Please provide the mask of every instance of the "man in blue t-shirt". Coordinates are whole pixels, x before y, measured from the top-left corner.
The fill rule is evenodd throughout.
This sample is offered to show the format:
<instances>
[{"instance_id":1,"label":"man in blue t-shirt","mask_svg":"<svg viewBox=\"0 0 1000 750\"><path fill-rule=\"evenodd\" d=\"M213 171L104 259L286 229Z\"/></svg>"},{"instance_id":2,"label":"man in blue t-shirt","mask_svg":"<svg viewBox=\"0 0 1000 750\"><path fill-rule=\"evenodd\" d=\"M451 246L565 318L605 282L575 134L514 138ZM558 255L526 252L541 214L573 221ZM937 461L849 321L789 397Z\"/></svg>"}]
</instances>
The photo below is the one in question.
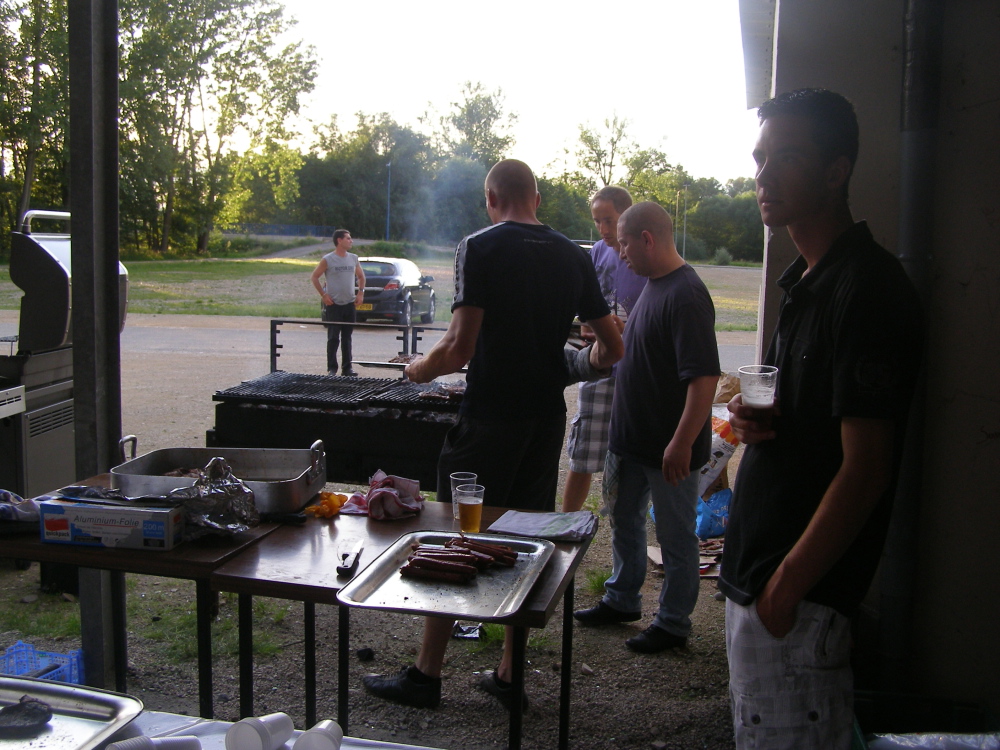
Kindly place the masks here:
<instances>
[{"instance_id":1,"label":"man in blue t-shirt","mask_svg":"<svg viewBox=\"0 0 1000 750\"><path fill-rule=\"evenodd\" d=\"M567 445L569 464L563 495L562 512L571 512L581 510L589 492L593 473L603 470L608 444L608 436L615 379L613 374L609 377L593 381L580 382L577 413L571 422ZM591 249L590 253L603 294L614 315L627 318L646 283L646 279L634 273L620 255L617 234L617 225L621 214L633 204L629 192L621 187L609 186L597 191L591 201L591 214L601 238ZM582 333L585 338L590 338L589 327L584 327Z\"/></svg>"},{"instance_id":2,"label":"man in blue t-shirt","mask_svg":"<svg viewBox=\"0 0 1000 750\"><path fill-rule=\"evenodd\" d=\"M630 268L649 279L628 320L624 334L625 354L618 367L603 488L612 526L613 573L605 585L605 597L594 607L573 613L582 624L596 626L641 619L641 590L646 574L646 515L651 500L654 508L656 536L661 548L664 571L658 610L650 626L625 642L628 649L645 654L685 646L699 589L699 548L695 528L699 471L709 458L711 436L710 411L720 373L713 304L709 292L695 271L680 257L673 242L671 218L660 205L648 201L629 208L619 219L618 240Z\"/></svg>"}]
</instances>

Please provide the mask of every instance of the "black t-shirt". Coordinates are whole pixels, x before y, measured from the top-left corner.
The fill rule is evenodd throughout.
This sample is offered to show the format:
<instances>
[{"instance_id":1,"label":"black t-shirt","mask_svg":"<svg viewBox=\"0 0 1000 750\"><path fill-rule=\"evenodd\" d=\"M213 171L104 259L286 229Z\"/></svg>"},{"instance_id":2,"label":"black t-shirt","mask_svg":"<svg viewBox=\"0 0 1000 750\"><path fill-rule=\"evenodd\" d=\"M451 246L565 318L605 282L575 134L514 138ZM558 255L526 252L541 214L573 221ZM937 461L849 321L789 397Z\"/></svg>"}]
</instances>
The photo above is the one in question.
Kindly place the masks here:
<instances>
[{"instance_id":1,"label":"black t-shirt","mask_svg":"<svg viewBox=\"0 0 1000 750\"><path fill-rule=\"evenodd\" d=\"M715 312L709 292L693 268L685 264L668 275L648 281L629 317L624 335L625 354L617 369L610 430L609 449L615 453L653 467L662 467L663 452L673 436L684 410L689 382L700 376L718 376L720 372L718 349L714 330ZM711 436L710 417L706 415L705 426L693 444L691 470L699 470L709 458Z\"/></svg>"},{"instance_id":2,"label":"black t-shirt","mask_svg":"<svg viewBox=\"0 0 1000 750\"><path fill-rule=\"evenodd\" d=\"M806 277L804 259L798 258L777 282L784 291L777 326L764 362L780 368L776 395L783 415L775 419L776 439L747 447L735 480L719 587L729 597L743 606L752 602L806 528L842 462L841 417L893 419L895 428L893 483L847 552L804 598L851 615L860 604L874 575L887 531L896 474L921 352L922 339L918 296L898 260L875 242L863 221L842 234Z\"/></svg>"},{"instance_id":3,"label":"black t-shirt","mask_svg":"<svg viewBox=\"0 0 1000 750\"><path fill-rule=\"evenodd\" d=\"M456 252L454 310L464 304L484 309L484 317L467 378L468 385L461 412L482 419L516 419L565 413L564 391L568 375L563 352L574 316L586 321L609 315L609 309L601 293L592 261L582 248L546 225L503 222L484 229L463 239Z\"/></svg>"}]
</instances>

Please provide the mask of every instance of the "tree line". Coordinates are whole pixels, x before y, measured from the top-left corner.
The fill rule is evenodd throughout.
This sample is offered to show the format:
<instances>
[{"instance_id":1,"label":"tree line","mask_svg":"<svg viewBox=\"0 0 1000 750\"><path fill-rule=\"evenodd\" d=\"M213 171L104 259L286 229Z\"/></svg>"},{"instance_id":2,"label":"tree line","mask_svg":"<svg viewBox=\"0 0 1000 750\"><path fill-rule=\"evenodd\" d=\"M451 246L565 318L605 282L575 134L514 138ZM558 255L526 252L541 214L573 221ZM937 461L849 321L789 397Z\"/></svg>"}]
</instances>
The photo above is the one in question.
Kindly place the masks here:
<instances>
[{"instance_id":1,"label":"tree line","mask_svg":"<svg viewBox=\"0 0 1000 750\"><path fill-rule=\"evenodd\" d=\"M120 241L123 254L143 257L206 254L217 231L243 222L346 226L358 237L382 238L388 229L390 238L448 244L488 223L481 189L489 166L513 152L516 115L506 110L503 92L468 81L444 111L429 110L415 126L398 123L388 113L360 114L347 126L334 116L307 135L293 129L302 99L312 91L318 67L315 50L300 43L279 43L291 25L277 0L120 0ZM623 184L637 200L656 200L674 216L679 239L686 216L688 258L699 260L722 254L736 260L761 260L762 228L749 179L730 180L725 186L711 178L695 178L657 149L642 148L629 137L628 122L614 115L599 126L580 125L574 159L539 169L540 219L573 238L590 238L589 195L604 184ZM0 0L0 222L11 230L27 208L64 209L69 205L68 160L68 48L65 0ZM9 231L0 236L0 258L9 253Z\"/></svg>"}]
</instances>

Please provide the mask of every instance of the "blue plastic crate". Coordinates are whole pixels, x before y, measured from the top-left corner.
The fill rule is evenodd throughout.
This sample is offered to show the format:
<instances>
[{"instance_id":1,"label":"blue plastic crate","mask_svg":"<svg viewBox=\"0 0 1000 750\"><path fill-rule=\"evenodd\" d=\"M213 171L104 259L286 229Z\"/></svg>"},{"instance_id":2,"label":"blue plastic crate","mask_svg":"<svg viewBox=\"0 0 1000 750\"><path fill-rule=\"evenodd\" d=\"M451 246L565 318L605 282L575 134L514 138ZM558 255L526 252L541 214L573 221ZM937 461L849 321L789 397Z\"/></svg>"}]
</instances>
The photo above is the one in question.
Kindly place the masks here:
<instances>
[{"instance_id":1,"label":"blue plastic crate","mask_svg":"<svg viewBox=\"0 0 1000 750\"><path fill-rule=\"evenodd\" d=\"M82 652L78 649L65 654L37 650L33 645L18 641L15 645L8 647L0 663L0 673L12 676L21 676L53 664L59 664L57 668L41 676L42 679L78 684L83 684L83 667Z\"/></svg>"}]
</instances>

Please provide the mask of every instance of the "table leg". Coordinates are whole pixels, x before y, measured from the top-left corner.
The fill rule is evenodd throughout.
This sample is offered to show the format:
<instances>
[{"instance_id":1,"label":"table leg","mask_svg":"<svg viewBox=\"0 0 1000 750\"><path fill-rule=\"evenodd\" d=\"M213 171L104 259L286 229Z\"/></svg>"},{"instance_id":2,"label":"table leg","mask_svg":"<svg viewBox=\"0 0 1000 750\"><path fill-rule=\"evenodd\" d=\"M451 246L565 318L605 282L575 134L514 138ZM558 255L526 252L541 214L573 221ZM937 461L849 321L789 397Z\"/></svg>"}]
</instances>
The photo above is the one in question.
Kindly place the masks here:
<instances>
[{"instance_id":1,"label":"table leg","mask_svg":"<svg viewBox=\"0 0 1000 750\"><path fill-rule=\"evenodd\" d=\"M572 654L574 594L575 579L571 579L564 595L563 627L560 700L559 709L559 739L558 746L559 750L568 750L569 743Z\"/></svg>"},{"instance_id":2,"label":"table leg","mask_svg":"<svg viewBox=\"0 0 1000 750\"><path fill-rule=\"evenodd\" d=\"M200 706L199 711L202 717L209 719L214 718L213 697L212 650L211 620L214 597L208 579L196 579L196 601L199 697Z\"/></svg>"},{"instance_id":3,"label":"table leg","mask_svg":"<svg viewBox=\"0 0 1000 750\"><path fill-rule=\"evenodd\" d=\"M114 648L116 690L123 693L127 691L127 621L125 573L116 571L109 571L112 612L112 626L116 634Z\"/></svg>"},{"instance_id":4,"label":"table leg","mask_svg":"<svg viewBox=\"0 0 1000 750\"><path fill-rule=\"evenodd\" d=\"M246 718L254 715L253 670L253 596L248 594L238 594L239 669L240 718Z\"/></svg>"},{"instance_id":5,"label":"table leg","mask_svg":"<svg viewBox=\"0 0 1000 750\"><path fill-rule=\"evenodd\" d=\"M511 683L512 688L508 746L510 750L520 750L522 737L523 715L523 705L527 628L520 626L514 628Z\"/></svg>"},{"instance_id":6,"label":"table leg","mask_svg":"<svg viewBox=\"0 0 1000 750\"><path fill-rule=\"evenodd\" d=\"M349 608L338 604L338 708L337 712L338 722L345 735L348 734L348 696L349 674Z\"/></svg>"},{"instance_id":7,"label":"table leg","mask_svg":"<svg viewBox=\"0 0 1000 750\"><path fill-rule=\"evenodd\" d=\"M316 697L316 653L315 604L311 602L304 602L305 668L305 699L306 727L313 727L317 722Z\"/></svg>"}]
</instances>

